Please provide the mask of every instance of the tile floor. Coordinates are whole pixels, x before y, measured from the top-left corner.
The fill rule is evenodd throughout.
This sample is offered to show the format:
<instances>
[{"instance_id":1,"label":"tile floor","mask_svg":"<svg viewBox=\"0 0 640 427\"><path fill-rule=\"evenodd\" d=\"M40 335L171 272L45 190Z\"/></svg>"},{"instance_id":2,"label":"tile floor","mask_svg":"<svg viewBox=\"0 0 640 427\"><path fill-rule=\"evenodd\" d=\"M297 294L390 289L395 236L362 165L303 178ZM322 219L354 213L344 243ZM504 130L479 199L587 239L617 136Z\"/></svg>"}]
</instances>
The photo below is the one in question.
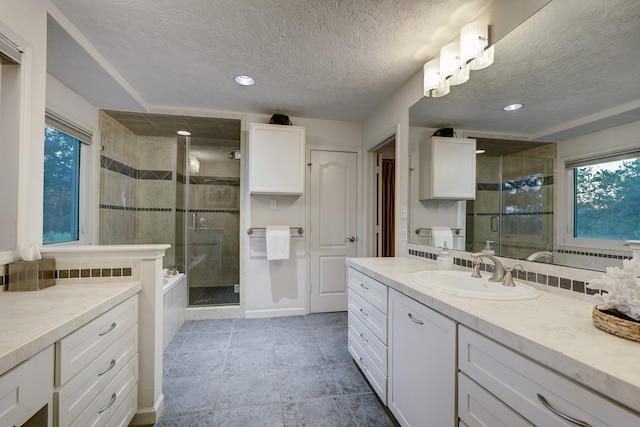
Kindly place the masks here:
<instances>
[{"instance_id":1,"label":"tile floor","mask_svg":"<svg viewBox=\"0 0 640 427\"><path fill-rule=\"evenodd\" d=\"M165 400L165 411L156 427L211 427L342 426L397 426L397 422L387 414L356 366L347 350L347 316L345 312L261 319L205 320L186 322L165 349L163 389Z\"/></svg>"}]
</instances>

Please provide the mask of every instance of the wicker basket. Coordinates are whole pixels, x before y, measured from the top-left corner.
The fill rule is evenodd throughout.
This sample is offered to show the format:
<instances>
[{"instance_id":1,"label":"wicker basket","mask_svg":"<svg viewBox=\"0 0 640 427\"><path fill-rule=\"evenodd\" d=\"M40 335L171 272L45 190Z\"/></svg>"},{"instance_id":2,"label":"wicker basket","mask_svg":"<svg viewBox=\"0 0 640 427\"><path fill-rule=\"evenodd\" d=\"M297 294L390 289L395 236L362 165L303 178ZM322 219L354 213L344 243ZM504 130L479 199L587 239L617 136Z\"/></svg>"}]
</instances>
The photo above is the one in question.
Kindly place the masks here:
<instances>
[{"instance_id":1,"label":"wicker basket","mask_svg":"<svg viewBox=\"0 0 640 427\"><path fill-rule=\"evenodd\" d=\"M638 342L640 342L640 322L625 319L626 316L614 310L607 310L603 311L594 306L592 313L593 322L596 327L604 331L614 335Z\"/></svg>"}]
</instances>

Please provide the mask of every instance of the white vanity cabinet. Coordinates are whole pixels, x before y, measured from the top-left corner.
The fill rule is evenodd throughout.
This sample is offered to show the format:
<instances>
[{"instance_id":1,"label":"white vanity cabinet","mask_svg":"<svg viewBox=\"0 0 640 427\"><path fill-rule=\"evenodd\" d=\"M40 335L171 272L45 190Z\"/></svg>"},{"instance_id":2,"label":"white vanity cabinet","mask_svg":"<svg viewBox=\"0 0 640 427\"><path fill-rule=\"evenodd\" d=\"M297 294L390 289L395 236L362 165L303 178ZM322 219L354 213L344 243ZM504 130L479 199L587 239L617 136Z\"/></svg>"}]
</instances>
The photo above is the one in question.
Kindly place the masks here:
<instances>
[{"instance_id":1,"label":"white vanity cabinet","mask_svg":"<svg viewBox=\"0 0 640 427\"><path fill-rule=\"evenodd\" d=\"M56 354L55 373L54 416L57 421L56 427L119 426L128 424L137 410L138 348L138 297L133 296L55 343Z\"/></svg>"},{"instance_id":2,"label":"white vanity cabinet","mask_svg":"<svg viewBox=\"0 0 640 427\"><path fill-rule=\"evenodd\" d=\"M476 191L476 139L433 137L420 143L419 150L420 172L419 183L419 200L439 199L470 200L475 199Z\"/></svg>"},{"instance_id":3,"label":"white vanity cabinet","mask_svg":"<svg viewBox=\"0 0 640 427\"><path fill-rule=\"evenodd\" d=\"M458 363L459 368L458 381L459 385L458 410L461 425L472 427L483 426L588 426L634 427L640 425L640 416L600 395L497 343L473 331L459 326Z\"/></svg>"},{"instance_id":4,"label":"white vanity cabinet","mask_svg":"<svg viewBox=\"0 0 640 427\"><path fill-rule=\"evenodd\" d=\"M349 267L348 272L348 349L353 358L367 378L383 403L387 403L387 298L388 290L387 286Z\"/></svg>"},{"instance_id":5,"label":"white vanity cabinet","mask_svg":"<svg viewBox=\"0 0 640 427\"><path fill-rule=\"evenodd\" d=\"M52 382L54 353L52 345L45 349L0 376L0 426L20 426L26 422L43 407L52 403L51 399L53 388ZM51 421L47 425L52 426Z\"/></svg>"},{"instance_id":6,"label":"white vanity cabinet","mask_svg":"<svg viewBox=\"0 0 640 427\"><path fill-rule=\"evenodd\" d=\"M453 426L456 422L455 408L456 394L456 323L433 310L390 288L389 293L389 386L388 407L402 426Z\"/></svg>"},{"instance_id":7,"label":"white vanity cabinet","mask_svg":"<svg viewBox=\"0 0 640 427\"><path fill-rule=\"evenodd\" d=\"M250 123L248 159L249 167L249 190L251 194L300 195L304 194L305 176L305 128L301 127L265 124Z\"/></svg>"}]
</instances>

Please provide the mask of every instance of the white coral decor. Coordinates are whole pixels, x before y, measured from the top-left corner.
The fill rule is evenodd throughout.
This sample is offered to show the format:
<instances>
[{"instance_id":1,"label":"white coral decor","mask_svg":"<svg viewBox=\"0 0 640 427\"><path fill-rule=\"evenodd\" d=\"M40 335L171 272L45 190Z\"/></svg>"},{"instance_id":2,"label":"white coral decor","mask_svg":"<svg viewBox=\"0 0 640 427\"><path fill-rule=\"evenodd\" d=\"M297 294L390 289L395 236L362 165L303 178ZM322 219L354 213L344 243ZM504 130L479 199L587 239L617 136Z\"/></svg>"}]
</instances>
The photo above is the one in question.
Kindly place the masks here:
<instances>
[{"instance_id":1,"label":"white coral decor","mask_svg":"<svg viewBox=\"0 0 640 427\"><path fill-rule=\"evenodd\" d=\"M631 259L623 261L623 268L613 267L608 267L605 274L599 279L593 280L587 287L591 289L602 290L607 291L602 295L603 303L598 307L603 310L610 309L616 309L620 312L636 320L640 321L640 281L638 277L640 274L640 259L636 257Z\"/></svg>"}]
</instances>

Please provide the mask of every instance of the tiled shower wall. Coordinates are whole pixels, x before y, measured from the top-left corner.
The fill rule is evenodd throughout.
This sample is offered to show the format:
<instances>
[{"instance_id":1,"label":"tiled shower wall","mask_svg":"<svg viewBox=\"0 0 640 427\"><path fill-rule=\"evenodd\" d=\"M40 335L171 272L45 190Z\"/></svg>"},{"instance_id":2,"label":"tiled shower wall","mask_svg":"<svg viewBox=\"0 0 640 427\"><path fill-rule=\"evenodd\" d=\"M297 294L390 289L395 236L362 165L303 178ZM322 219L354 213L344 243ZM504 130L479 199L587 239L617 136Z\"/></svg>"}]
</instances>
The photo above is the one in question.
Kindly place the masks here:
<instances>
[{"instance_id":1,"label":"tiled shower wall","mask_svg":"<svg viewBox=\"0 0 640 427\"><path fill-rule=\"evenodd\" d=\"M167 243L173 246L166 251L165 265L174 264L175 230L176 170L176 138L140 136L133 133L105 113L101 112L101 126L103 150L101 156L100 244L146 244Z\"/></svg>"},{"instance_id":2,"label":"tiled shower wall","mask_svg":"<svg viewBox=\"0 0 640 427\"><path fill-rule=\"evenodd\" d=\"M499 233L492 230L492 218L502 216L503 234L502 245L503 253L510 257L525 258L532 253L541 250L549 250L553 249L554 203L554 180L555 149L551 145L501 157L478 155L477 200L467 202L467 250L473 252L482 250L486 240L499 241ZM539 185L533 184L525 178L539 175ZM519 189L510 195L510 185L516 185ZM504 200L504 208L500 209L501 196ZM508 206L517 206L516 210L511 210Z\"/></svg>"}]
</instances>

